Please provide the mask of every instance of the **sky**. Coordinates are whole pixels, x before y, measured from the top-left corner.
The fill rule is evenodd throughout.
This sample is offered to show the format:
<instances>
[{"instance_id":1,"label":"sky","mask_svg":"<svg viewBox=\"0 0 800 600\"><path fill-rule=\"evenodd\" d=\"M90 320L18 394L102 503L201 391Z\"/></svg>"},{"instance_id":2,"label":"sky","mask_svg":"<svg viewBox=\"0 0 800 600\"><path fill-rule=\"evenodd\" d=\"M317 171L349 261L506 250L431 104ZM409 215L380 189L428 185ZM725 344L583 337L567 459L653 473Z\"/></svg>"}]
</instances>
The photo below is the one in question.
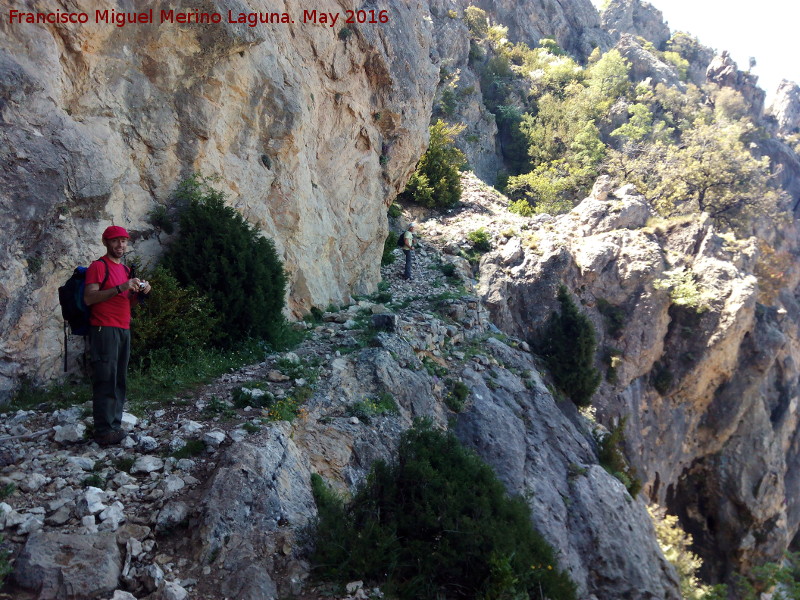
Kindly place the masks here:
<instances>
[{"instance_id":1,"label":"sky","mask_svg":"<svg viewBox=\"0 0 800 600\"><path fill-rule=\"evenodd\" d=\"M718 51L728 50L740 70L747 70L750 57L754 57L757 63L752 72L759 77L758 84L770 95L774 93L782 78L800 84L800 53L798 49L798 28L800 24L800 0L647 0L661 11L671 31L681 30L690 33L699 39L701 43Z\"/></svg>"}]
</instances>

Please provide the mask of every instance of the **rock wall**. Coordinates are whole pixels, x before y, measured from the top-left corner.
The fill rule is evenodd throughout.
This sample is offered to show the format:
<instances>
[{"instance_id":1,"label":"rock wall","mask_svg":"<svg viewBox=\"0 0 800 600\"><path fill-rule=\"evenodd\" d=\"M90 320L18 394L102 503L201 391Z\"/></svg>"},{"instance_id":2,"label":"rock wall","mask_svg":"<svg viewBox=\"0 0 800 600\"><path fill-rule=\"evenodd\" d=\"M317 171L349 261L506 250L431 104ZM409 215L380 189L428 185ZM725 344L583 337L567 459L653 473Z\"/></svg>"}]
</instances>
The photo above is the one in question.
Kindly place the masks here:
<instances>
[{"instance_id":1,"label":"rock wall","mask_svg":"<svg viewBox=\"0 0 800 600\"><path fill-rule=\"evenodd\" d=\"M664 21L662 12L649 3L638 0L612 0L601 14L601 23L603 28L616 38L623 34L629 34L635 36L640 36L654 44L658 49L665 50L664 46L671 36L670 30Z\"/></svg>"},{"instance_id":2,"label":"rock wall","mask_svg":"<svg viewBox=\"0 0 800 600\"><path fill-rule=\"evenodd\" d=\"M601 179L590 196L566 216L535 218L531 244L509 262L499 251L482 260L481 292L496 322L506 331L535 341L555 304L556 288L563 281L583 306L599 335L599 356L619 356L610 372L610 362L597 364L607 375L594 401L602 422L613 423L625 417L628 453L644 477L646 494L682 517L705 561L706 576L718 581L766 560L778 560L798 531L800 511L798 500L798 368L800 309L792 292L798 280L791 272L776 307L757 305L757 284L753 272L757 255L754 241L736 242L719 236L704 219L647 227L648 206L629 186L613 192ZM672 302L660 283L679 271L691 272L698 308ZM609 324L613 313L625 323L619 331Z\"/></svg>"},{"instance_id":3,"label":"rock wall","mask_svg":"<svg viewBox=\"0 0 800 600\"><path fill-rule=\"evenodd\" d=\"M778 133L782 135L790 135L800 132L800 86L793 82L786 80L782 80L778 88L767 109L767 113L775 118L778 128Z\"/></svg>"},{"instance_id":4,"label":"rock wall","mask_svg":"<svg viewBox=\"0 0 800 600\"><path fill-rule=\"evenodd\" d=\"M342 15L337 26L301 22L306 5L291 0L283 6L295 24L229 24L157 24L160 9L176 8L163 2L155 6L156 24L94 24L95 8L126 9L127 3L37 3L37 11L87 11L90 23L49 25L2 22L0 41L0 152L1 169L0 216L5 224L0 243L0 392L5 398L21 374L39 382L59 374L62 339L56 289L77 264L83 264L103 253L99 233L112 222L130 229L136 255L154 257L168 240L147 218L156 206L171 207L170 194L179 181L193 172L218 175L229 202L275 241L291 279L287 305L295 314L372 289L379 279L379 261L386 232L386 206L403 186L425 145L439 62L427 5L423 2L393 3L388 8L389 23L342 25L346 9L359 8L353 1L326 2L315 9ZM268 1L195 3L192 7L222 14L276 10Z\"/></svg>"}]
</instances>

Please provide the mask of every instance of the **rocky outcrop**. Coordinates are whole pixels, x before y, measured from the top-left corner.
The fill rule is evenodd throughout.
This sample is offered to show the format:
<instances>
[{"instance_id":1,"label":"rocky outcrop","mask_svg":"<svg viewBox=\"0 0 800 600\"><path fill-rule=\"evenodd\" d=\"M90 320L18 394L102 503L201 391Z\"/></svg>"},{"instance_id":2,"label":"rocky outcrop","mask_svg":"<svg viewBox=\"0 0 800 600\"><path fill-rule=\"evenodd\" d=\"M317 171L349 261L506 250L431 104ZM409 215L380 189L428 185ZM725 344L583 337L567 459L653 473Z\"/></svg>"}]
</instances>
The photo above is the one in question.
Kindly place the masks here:
<instances>
[{"instance_id":1,"label":"rocky outcrop","mask_svg":"<svg viewBox=\"0 0 800 600\"><path fill-rule=\"evenodd\" d=\"M712 60L706 71L707 80L720 86L733 88L740 93L749 107L749 113L754 120L760 120L763 113L766 94L761 88L757 86L758 77L748 72L740 71L727 51L723 51Z\"/></svg>"},{"instance_id":2,"label":"rocky outcrop","mask_svg":"<svg viewBox=\"0 0 800 600\"><path fill-rule=\"evenodd\" d=\"M372 289L379 279L379 260L386 232L385 207L403 186L423 149L440 66L425 2L392 4L388 11L389 27L379 23L342 25L349 3L316 7L343 15L337 27L302 21L306 4L287 2L284 9L296 22L249 26L241 23L197 24L97 24L73 25L3 24L0 51L1 182L0 213L6 233L0 240L0 395L5 398L21 374L39 382L58 374L62 351L56 289L75 267L101 255L100 234L112 221L132 231L134 253L145 258L157 255L168 238L149 222L149 214L160 205L172 211L170 196L179 180L195 171L218 175L229 202L276 243L290 277L289 308L297 314ZM203 8L220 14L275 10L260 0L246 7L236 2L208 2ZM125 12L125 3L112 3L109 7Z\"/></svg>"},{"instance_id":3,"label":"rocky outcrop","mask_svg":"<svg viewBox=\"0 0 800 600\"><path fill-rule=\"evenodd\" d=\"M392 283L390 309L366 300L325 316L323 322L311 327L308 339L292 353L267 355L265 362L226 375L186 401L148 408L142 420L126 414L123 425L131 432L120 447L99 448L82 437L90 420L82 405L48 414L37 410L0 415L4 449L0 456L0 488L14 482L18 488L0 504L0 523L7 540L20 550L15 581L27 591L47 590L47 597L69 600L77 581L100 597L128 598L122 588L139 597L251 598L316 597L310 579L308 525L317 514L309 483L314 472L342 491L351 491L363 481L376 459L392 460L401 433L417 417L427 417L440 427L450 426L493 467L510 493L526 498L536 527L556 550L560 565L577 584L581 598L679 599L677 577L660 552L642 498L632 499L622 484L598 465L593 423L568 404L556 401L538 373L534 357L525 342L499 334L477 297L464 293L438 267L458 257L444 257L423 242L412 282L400 280L398 264L383 268L384 279ZM271 415L276 401L288 401L314 380L314 391L290 422ZM362 330L357 320L394 309L395 333ZM463 381L469 393L463 410L455 414L447 405L448 387L442 377ZM380 415L357 410L358 405L389 394L397 408ZM503 253L510 260L523 251L509 239ZM450 216L454 224L475 213L467 208ZM631 203L623 218L636 221L639 207ZM192 448L191 458L165 455ZM473 285L468 269L459 285ZM89 560L99 548L104 557Z\"/></svg>"},{"instance_id":4,"label":"rocky outcrop","mask_svg":"<svg viewBox=\"0 0 800 600\"><path fill-rule=\"evenodd\" d=\"M570 2L517 2L513 0L458 0L462 8L471 4L484 9L493 22L508 26L509 39L515 42L522 41L533 47L540 38L553 38L562 48L579 57L587 57L596 46L606 50L613 44L611 36L600 28L600 16L590 0L577 0Z\"/></svg>"},{"instance_id":5,"label":"rocky outcrop","mask_svg":"<svg viewBox=\"0 0 800 600\"><path fill-rule=\"evenodd\" d=\"M800 133L800 86L793 82L783 79L765 112L777 121L777 132L781 135L788 135Z\"/></svg>"},{"instance_id":6,"label":"rocky outcrop","mask_svg":"<svg viewBox=\"0 0 800 600\"><path fill-rule=\"evenodd\" d=\"M642 46L633 35L623 34L615 47L630 64L629 77L635 82L639 82L649 78L654 84L660 83L683 90L685 87L674 67L663 61Z\"/></svg>"},{"instance_id":7,"label":"rocky outcrop","mask_svg":"<svg viewBox=\"0 0 800 600\"><path fill-rule=\"evenodd\" d=\"M599 337L599 355L617 358L599 366L608 374L594 400L605 423L627 418L627 449L646 482L646 494L681 516L706 561L706 575L716 581L766 560L778 559L798 530L797 481L797 375L795 330L800 317L794 297L782 294L780 309L756 305L757 282L752 274L757 254L750 242L731 243L718 236L709 222L702 219L646 226L648 211L645 202L628 187L614 191L601 179L591 195L566 216L534 218L533 243L510 265L499 250L483 259L480 291L497 323L506 331L535 343L555 301L556 290L563 281L571 290L593 322ZM664 289L683 281L680 294Z\"/></svg>"},{"instance_id":8,"label":"rocky outcrop","mask_svg":"<svg viewBox=\"0 0 800 600\"><path fill-rule=\"evenodd\" d=\"M666 42L670 39L671 34L661 12L650 3L637 0L612 0L601 14L601 26L617 39L623 34L628 34L641 37L655 45L659 49L664 51Z\"/></svg>"}]
</instances>

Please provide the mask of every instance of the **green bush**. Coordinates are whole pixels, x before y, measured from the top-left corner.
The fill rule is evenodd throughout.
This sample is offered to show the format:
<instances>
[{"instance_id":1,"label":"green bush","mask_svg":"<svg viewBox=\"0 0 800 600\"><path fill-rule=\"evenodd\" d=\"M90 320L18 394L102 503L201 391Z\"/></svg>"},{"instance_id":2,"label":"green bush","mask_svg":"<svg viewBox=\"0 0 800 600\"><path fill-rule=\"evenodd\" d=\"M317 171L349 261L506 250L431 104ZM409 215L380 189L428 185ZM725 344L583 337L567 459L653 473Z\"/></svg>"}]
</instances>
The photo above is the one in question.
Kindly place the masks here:
<instances>
[{"instance_id":1,"label":"green bush","mask_svg":"<svg viewBox=\"0 0 800 600\"><path fill-rule=\"evenodd\" d=\"M576 598L575 586L557 566L554 551L532 526L528 507L521 498L509 498L493 471L473 452L464 448L453 434L435 430L429 421L420 421L402 435L397 462L390 465L378 460L366 481L348 505L327 487L318 475L312 476L312 486L319 513L315 549L312 559L317 576L344 582L359 578L381 584L385 591L402 599L435 598L523 598L560 600Z\"/></svg>"},{"instance_id":2,"label":"green bush","mask_svg":"<svg viewBox=\"0 0 800 600\"><path fill-rule=\"evenodd\" d=\"M358 401L348 406L347 411L347 415L352 417L355 416L365 423L369 423L372 418L389 414L396 414L400 411L392 395L386 392L382 392L375 400L366 398L362 401Z\"/></svg>"},{"instance_id":3,"label":"green bush","mask_svg":"<svg viewBox=\"0 0 800 600\"><path fill-rule=\"evenodd\" d=\"M492 247L490 234L482 227L467 234L467 238L471 243L475 250L481 252L486 252L490 251Z\"/></svg>"},{"instance_id":4,"label":"green bush","mask_svg":"<svg viewBox=\"0 0 800 600\"><path fill-rule=\"evenodd\" d=\"M447 379L445 382L448 389L448 393L445 397L445 403L449 409L456 413L461 412L464 408L469 395L469 388L463 382L450 379Z\"/></svg>"},{"instance_id":5,"label":"green bush","mask_svg":"<svg viewBox=\"0 0 800 600\"><path fill-rule=\"evenodd\" d=\"M464 125L450 125L439 119L430 129L430 140L428 148L421 158L405 189L401 194L401 198L432 208L448 208L456 205L461 198L460 169L465 163L465 158L462 152L455 147L454 142L456 136L464 129Z\"/></svg>"},{"instance_id":6,"label":"green bush","mask_svg":"<svg viewBox=\"0 0 800 600\"><path fill-rule=\"evenodd\" d=\"M629 464L625 456L623 448L625 443L624 430L627 420L626 416L620 422L610 433L598 440L600 465L623 483L631 496L635 497L641 489L642 485L641 481L638 477L635 467Z\"/></svg>"},{"instance_id":7,"label":"green bush","mask_svg":"<svg viewBox=\"0 0 800 600\"><path fill-rule=\"evenodd\" d=\"M601 373L594 366L594 358L596 346L596 338L594 329L588 318L580 312L567 291L566 287L561 285L558 294L558 299L561 306L561 314L554 312L544 334L540 349L556 385L579 407L589 406L591 399L601 380Z\"/></svg>"},{"instance_id":8,"label":"green bush","mask_svg":"<svg viewBox=\"0 0 800 600\"><path fill-rule=\"evenodd\" d=\"M209 180L196 175L181 183L176 195L179 201L188 202L180 216L180 233L165 255L165 265L171 270L182 285L193 285L207 293L218 313L224 316L225 327L218 329L219 337L229 344L251 337L261 338L275 342L283 332L285 320L282 314L286 284L282 263L271 240L261 237L257 228L250 224L234 209L224 205L224 195L209 185Z\"/></svg>"},{"instance_id":9,"label":"green bush","mask_svg":"<svg viewBox=\"0 0 800 600\"><path fill-rule=\"evenodd\" d=\"M193 287L182 287L175 278L164 267L158 266L152 269L140 269L139 277L149 281L153 290L142 303L133 308L133 325L131 331L132 356L141 370L148 370L154 361L180 363L191 353L212 343L220 324L220 320L210 299Z\"/></svg>"}]
</instances>

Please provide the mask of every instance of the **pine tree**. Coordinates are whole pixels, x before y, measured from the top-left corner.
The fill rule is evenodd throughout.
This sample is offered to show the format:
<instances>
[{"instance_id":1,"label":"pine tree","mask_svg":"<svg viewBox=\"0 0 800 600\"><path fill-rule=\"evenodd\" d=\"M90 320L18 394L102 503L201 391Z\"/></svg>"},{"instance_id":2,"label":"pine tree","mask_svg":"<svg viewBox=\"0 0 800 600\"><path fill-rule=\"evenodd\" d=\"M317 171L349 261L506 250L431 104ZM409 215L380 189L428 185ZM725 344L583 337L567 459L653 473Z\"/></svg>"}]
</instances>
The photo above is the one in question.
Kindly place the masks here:
<instances>
[{"instance_id":1,"label":"pine tree","mask_svg":"<svg viewBox=\"0 0 800 600\"><path fill-rule=\"evenodd\" d=\"M593 366L596 347L596 339L594 329L588 318L580 312L570 296L566 287L562 285L559 289L558 300L561 306L561 313L554 312L546 331L542 345L542 353L557 386L579 407L588 406L591 402L591 397L599 385L601 378L601 372Z\"/></svg>"},{"instance_id":2,"label":"pine tree","mask_svg":"<svg viewBox=\"0 0 800 600\"><path fill-rule=\"evenodd\" d=\"M257 228L250 224L234 208L224 205L224 195L210 186L205 179L195 176L182 183L178 193L179 199L188 200L188 205L180 215L180 234L165 256L165 263L182 285L192 285L202 290L211 300L218 314L223 317L224 327L220 329L219 339L229 344L250 337L274 340L284 324L283 310L286 280L282 264L272 241L261 236Z\"/></svg>"}]
</instances>

